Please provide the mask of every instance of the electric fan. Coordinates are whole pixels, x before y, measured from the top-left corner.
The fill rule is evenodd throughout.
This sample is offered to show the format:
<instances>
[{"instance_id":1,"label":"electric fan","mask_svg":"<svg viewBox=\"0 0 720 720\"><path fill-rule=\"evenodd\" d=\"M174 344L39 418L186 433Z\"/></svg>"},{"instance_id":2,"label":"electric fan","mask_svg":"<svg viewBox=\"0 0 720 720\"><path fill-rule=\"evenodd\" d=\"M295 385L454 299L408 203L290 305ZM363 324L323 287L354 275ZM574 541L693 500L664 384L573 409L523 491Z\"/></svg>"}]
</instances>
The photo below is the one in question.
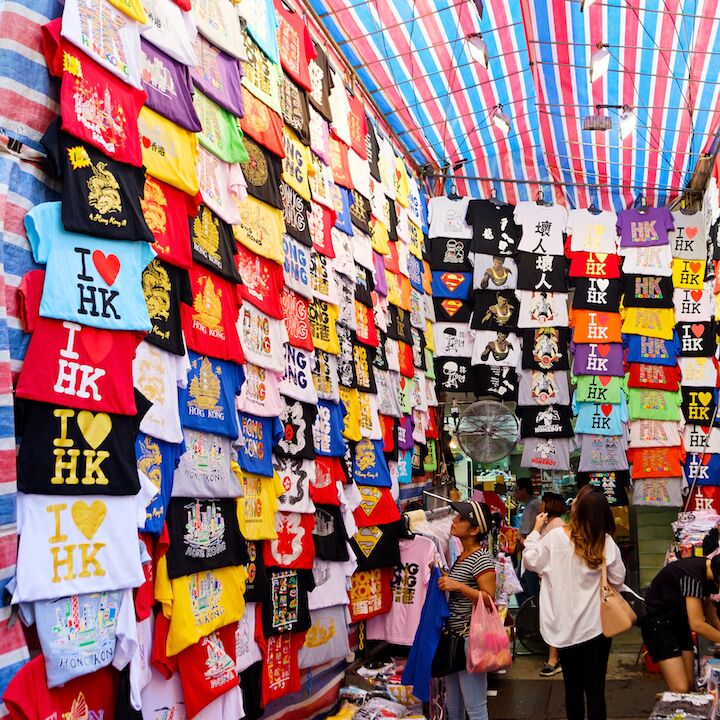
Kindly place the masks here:
<instances>
[{"instance_id":1,"label":"electric fan","mask_svg":"<svg viewBox=\"0 0 720 720\"><path fill-rule=\"evenodd\" d=\"M515 620L515 630L517 638L524 647L532 654L540 655L547 652L547 645L541 636L539 625L539 616L538 597L534 596L529 598L522 604L517 613Z\"/></svg>"},{"instance_id":2,"label":"electric fan","mask_svg":"<svg viewBox=\"0 0 720 720\"><path fill-rule=\"evenodd\" d=\"M459 417L455 433L458 441L463 450L473 461L481 463L494 463L508 456L516 446L519 438L519 423L515 414L499 401L477 401L466 407Z\"/></svg>"}]
</instances>

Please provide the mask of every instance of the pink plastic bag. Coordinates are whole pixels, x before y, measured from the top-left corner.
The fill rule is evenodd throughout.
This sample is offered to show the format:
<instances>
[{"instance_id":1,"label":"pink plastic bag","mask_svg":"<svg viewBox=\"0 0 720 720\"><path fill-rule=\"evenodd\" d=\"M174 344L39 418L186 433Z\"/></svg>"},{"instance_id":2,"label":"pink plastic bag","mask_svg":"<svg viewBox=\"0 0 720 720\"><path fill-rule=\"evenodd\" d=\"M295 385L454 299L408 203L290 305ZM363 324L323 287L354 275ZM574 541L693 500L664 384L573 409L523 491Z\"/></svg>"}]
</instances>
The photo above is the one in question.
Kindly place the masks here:
<instances>
[{"instance_id":1,"label":"pink plastic bag","mask_svg":"<svg viewBox=\"0 0 720 720\"><path fill-rule=\"evenodd\" d=\"M466 668L469 673L491 672L510 667L512 660L509 643L509 639L501 618L494 603L491 600L491 608L486 607L482 595L474 606L471 618L466 654Z\"/></svg>"}]
</instances>

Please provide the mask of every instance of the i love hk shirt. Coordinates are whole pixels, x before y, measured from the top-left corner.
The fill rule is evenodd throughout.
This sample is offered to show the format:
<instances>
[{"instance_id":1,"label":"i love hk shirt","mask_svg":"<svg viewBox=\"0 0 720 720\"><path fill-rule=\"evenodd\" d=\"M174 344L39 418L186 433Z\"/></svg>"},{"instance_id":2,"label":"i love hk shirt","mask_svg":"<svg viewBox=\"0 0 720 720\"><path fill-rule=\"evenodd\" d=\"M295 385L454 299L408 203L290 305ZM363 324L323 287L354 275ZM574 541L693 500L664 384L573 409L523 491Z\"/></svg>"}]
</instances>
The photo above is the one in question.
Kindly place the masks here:
<instances>
[{"instance_id":1,"label":"i love hk shirt","mask_svg":"<svg viewBox=\"0 0 720 720\"><path fill-rule=\"evenodd\" d=\"M16 388L17 397L83 409L133 415L136 411L132 377L132 359L143 336L140 332L113 332L71 322L40 317L38 313L44 280L44 271L31 271L23 279L18 290L21 317L26 331L32 333Z\"/></svg>"},{"instance_id":2,"label":"i love hk shirt","mask_svg":"<svg viewBox=\"0 0 720 720\"><path fill-rule=\"evenodd\" d=\"M61 202L37 205L29 211L25 218L25 226L35 261L46 265L46 276L40 308L40 315L107 329L150 331L151 325L141 285L142 271L155 255L150 245L144 242L110 241L64 231L61 220Z\"/></svg>"}]
</instances>

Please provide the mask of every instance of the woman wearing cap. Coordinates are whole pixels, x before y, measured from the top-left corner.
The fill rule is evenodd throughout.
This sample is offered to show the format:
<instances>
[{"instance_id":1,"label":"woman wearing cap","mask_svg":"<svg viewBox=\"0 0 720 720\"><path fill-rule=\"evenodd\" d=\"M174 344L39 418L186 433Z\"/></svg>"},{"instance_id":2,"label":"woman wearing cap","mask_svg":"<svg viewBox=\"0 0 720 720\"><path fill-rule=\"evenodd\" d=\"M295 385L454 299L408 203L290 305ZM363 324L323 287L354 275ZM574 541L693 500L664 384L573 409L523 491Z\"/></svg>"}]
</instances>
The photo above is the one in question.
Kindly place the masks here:
<instances>
[{"instance_id":1,"label":"woman wearing cap","mask_svg":"<svg viewBox=\"0 0 720 720\"><path fill-rule=\"evenodd\" d=\"M612 586L621 587L625 577L625 569L620 552L612 537L615 527L612 512L603 492L588 484L580 490L573 503L568 524L564 527L557 527L541 537L541 531L548 520L547 512L538 514L533 531L526 539L523 558L526 566L541 575L540 598L540 629L545 642L558 648L559 658L563 671L567 720L584 720L586 700L588 720L606 720L605 681L611 641L603 635L600 614L600 587L603 557L606 563L608 580Z\"/></svg>"},{"instance_id":2,"label":"woman wearing cap","mask_svg":"<svg viewBox=\"0 0 720 720\"><path fill-rule=\"evenodd\" d=\"M449 616L447 627L454 634L467 638L473 605L481 599L488 605L495 597L495 564L489 553L481 545L491 528L491 513L486 503L471 502L452 502L451 506L458 514L453 521L450 533L461 541L463 550L451 569L440 578L438 583L441 590L449 592ZM446 676L446 703L448 720L465 720L466 712L469 720L487 720L487 673L469 673L463 670Z\"/></svg>"}]
</instances>

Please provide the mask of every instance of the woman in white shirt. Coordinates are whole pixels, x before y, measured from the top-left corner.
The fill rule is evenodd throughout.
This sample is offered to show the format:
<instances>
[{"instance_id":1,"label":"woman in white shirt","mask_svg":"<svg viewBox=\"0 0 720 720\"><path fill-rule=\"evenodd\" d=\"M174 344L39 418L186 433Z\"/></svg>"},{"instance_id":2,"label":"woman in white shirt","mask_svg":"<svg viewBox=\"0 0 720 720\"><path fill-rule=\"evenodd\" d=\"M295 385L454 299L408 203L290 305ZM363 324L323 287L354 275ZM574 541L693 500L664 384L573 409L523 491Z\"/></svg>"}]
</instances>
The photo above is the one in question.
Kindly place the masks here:
<instances>
[{"instance_id":1,"label":"woman in white shirt","mask_svg":"<svg viewBox=\"0 0 720 720\"><path fill-rule=\"evenodd\" d=\"M542 580L540 594L540 627L543 638L550 645L557 647L565 686L566 713L568 720L584 720L586 700L588 720L606 720L605 681L611 641L602 634L599 593L603 555L606 559L608 580L613 586L620 587L624 582L625 570L620 551L611 536L616 528L609 504L601 490L589 485L581 489L574 501L567 526L553 529L542 537L540 532L548 520L546 513L538 514L533 532L526 538L523 559L527 568L538 573Z\"/></svg>"}]
</instances>

